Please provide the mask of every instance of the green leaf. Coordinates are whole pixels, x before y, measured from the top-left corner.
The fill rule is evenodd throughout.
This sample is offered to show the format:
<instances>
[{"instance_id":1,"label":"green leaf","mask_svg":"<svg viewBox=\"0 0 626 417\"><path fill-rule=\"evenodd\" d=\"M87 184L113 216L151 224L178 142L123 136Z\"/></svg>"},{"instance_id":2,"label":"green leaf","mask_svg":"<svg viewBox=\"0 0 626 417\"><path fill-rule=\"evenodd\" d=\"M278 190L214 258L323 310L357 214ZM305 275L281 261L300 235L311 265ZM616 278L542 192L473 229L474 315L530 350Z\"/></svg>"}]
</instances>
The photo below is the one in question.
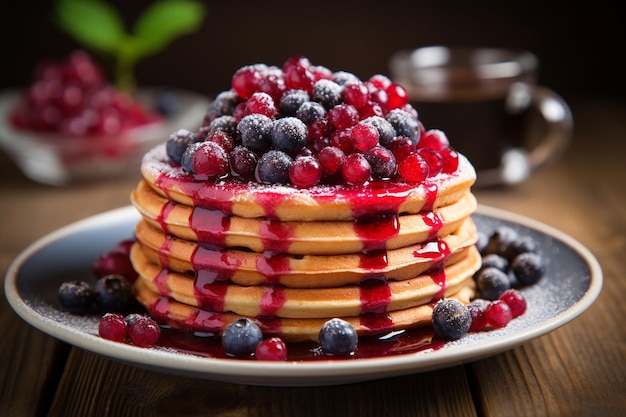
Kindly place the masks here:
<instances>
[{"instance_id":1,"label":"green leaf","mask_svg":"<svg viewBox=\"0 0 626 417\"><path fill-rule=\"evenodd\" d=\"M57 3L56 14L56 20L59 25L79 42L88 48L110 53L116 53L126 34L123 23L115 9L111 8L107 3L97 0L61 0Z\"/></svg>"},{"instance_id":2,"label":"green leaf","mask_svg":"<svg viewBox=\"0 0 626 417\"><path fill-rule=\"evenodd\" d=\"M174 39L182 34L194 32L200 25L205 15L204 5L200 2L191 0L161 0L156 2L149 8L145 11L136 23L134 32L133 34L138 45L138 53L143 56L158 52Z\"/></svg>"}]
</instances>

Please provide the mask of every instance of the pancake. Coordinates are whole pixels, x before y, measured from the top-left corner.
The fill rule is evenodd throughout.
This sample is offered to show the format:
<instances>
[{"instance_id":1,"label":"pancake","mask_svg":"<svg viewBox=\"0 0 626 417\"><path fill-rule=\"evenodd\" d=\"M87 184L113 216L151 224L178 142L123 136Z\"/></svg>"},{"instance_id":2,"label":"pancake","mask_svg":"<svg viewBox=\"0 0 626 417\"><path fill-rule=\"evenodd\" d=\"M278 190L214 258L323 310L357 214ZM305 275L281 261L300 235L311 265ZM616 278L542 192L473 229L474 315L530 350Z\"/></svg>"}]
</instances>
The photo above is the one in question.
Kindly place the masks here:
<instances>
[{"instance_id":1,"label":"pancake","mask_svg":"<svg viewBox=\"0 0 626 417\"><path fill-rule=\"evenodd\" d=\"M459 155L458 168L453 174L442 173L418 183L401 181L375 181L362 184L320 185L305 189L276 184L269 185L251 181L244 181L237 177L229 177L215 181L208 181L197 178L169 161L164 145L157 145L144 156L141 166L142 176L156 192L172 201L186 205L220 211L240 217L277 219L283 221L344 221L353 220L361 216L382 213L419 213L452 204L463 197L476 179L476 173L472 165L463 155Z\"/></svg>"},{"instance_id":2,"label":"pancake","mask_svg":"<svg viewBox=\"0 0 626 417\"><path fill-rule=\"evenodd\" d=\"M159 322L177 329L196 332L220 334L232 322L244 316L232 313L218 313L209 311L187 304L181 303L171 298L161 296L157 293L150 290L144 280L137 280L133 288L137 300L145 306L153 318ZM351 323L359 335L376 335L398 330L427 325L431 323L432 311L435 301L415 307L386 313L370 314L341 318ZM267 337L277 336L286 341L317 341L319 330L329 318L300 319L252 316L248 318L256 322ZM457 299L466 305L474 295L474 285L471 279L467 285L454 294L447 295L446 298Z\"/></svg>"},{"instance_id":3,"label":"pancake","mask_svg":"<svg viewBox=\"0 0 626 417\"><path fill-rule=\"evenodd\" d=\"M151 291L170 297L182 303L217 312L231 312L246 316L268 316L292 318L315 318L351 316L375 312L389 312L418 306L457 292L466 285L480 265L480 256L475 247L471 247L462 258L453 263L437 266L416 277L401 281L388 281L378 278L362 281L356 284L329 288L289 288L279 285L241 286L228 281L209 281L199 276L195 278L163 269L149 262L135 263L141 278Z\"/></svg>"},{"instance_id":4,"label":"pancake","mask_svg":"<svg viewBox=\"0 0 626 417\"><path fill-rule=\"evenodd\" d=\"M400 280L412 278L447 258L475 244L477 236L475 226L471 218L467 218L457 230L447 236L397 249L371 252L336 255L316 255L294 256L284 254L262 253L226 248L205 247L195 242L185 240L168 235L142 221L137 224L135 234L145 256L152 262L160 266L177 272L194 274L202 271L218 276L220 280L228 279L240 285L253 285L276 284L297 288L328 287L339 286L358 282L371 277L381 276L388 280Z\"/></svg>"},{"instance_id":5,"label":"pancake","mask_svg":"<svg viewBox=\"0 0 626 417\"><path fill-rule=\"evenodd\" d=\"M356 253L375 248L395 249L419 243L432 238L451 234L476 208L476 199L469 191L455 203L426 212L398 216L393 213L384 213L368 220L352 221L297 221L283 222L261 218L250 218L228 215L216 210L211 210L174 203L158 194L145 181L141 181L131 195L131 200L146 222L164 232L183 239L229 247L241 247L257 252L272 251L300 255L314 255Z\"/></svg>"}]
</instances>

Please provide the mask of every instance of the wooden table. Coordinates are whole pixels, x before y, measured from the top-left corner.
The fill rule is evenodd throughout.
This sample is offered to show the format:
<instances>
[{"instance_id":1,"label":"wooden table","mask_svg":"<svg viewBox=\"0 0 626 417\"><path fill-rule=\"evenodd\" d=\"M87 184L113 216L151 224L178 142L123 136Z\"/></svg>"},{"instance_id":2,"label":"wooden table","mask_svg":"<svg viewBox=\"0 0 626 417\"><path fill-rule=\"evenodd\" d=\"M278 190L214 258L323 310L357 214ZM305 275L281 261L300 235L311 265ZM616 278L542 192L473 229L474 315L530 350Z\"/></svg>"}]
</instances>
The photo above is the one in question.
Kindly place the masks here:
<instances>
[{"instance_id":1,"label":"wooden table","mask_svg":"<svg viewBox=\"0 0 626 417\"><path fill-rule=\"evenodd\" d=\"M626 196L624 160L626 153L626 109L624 103L598 102L572 104L576 124L574 144L559 161L539 172L524 184L510 189L475 190L480 202L525 215L564 231L588 247L602 265L605 280L602 292L595 304L577 319L553 332L507 352L476 362L441 370L356 384L325 387L267 387L236 385L167 375L116 362L55 340L23 322L11 309L4 297L0 302L0 416L42 416L160 415L175 416L470 416L626 416L626 304L623 297L626 292ZM32 183L18 175L14 166L3 156L1 161L0 204L0 271L3 275L12 259L31 242L61 226L93 214L128 204L128 194L136 179L96 185L53 188Z\"/></svg>"}]
</instances>

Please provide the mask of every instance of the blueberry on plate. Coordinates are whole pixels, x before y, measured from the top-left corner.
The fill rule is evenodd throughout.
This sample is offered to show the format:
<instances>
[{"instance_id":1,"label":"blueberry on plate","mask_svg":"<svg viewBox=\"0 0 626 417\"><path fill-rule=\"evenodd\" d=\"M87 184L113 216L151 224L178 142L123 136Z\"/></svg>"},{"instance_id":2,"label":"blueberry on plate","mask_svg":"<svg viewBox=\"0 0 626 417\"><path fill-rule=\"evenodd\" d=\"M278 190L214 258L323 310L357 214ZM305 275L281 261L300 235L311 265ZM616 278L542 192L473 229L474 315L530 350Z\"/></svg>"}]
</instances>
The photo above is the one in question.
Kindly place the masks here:
<instances>
[{"instance_id":1,"label":"blueberry on plate","mask_svg":"<svg viewBox=\"0 0 626 417\"><path fill-rule=\"evenodd\" d=\"M95 300L101 311L113 313L123 313L129 311L134 305L134 300L129 282L123 276L116 274L110 274L98 279L94 285Z\"/></svg>"},{"instance_id":2,"label":"blueberry on plate","mask_svg":"<svg viewBox=\"0 0 626 417\"><path fill-rule=\"evenodd\" d=\"M476 282L479 294L484 298L488 300L495 300L505 291L509 289L511 285L508 275L500 269L493 267L487 267L480 270L476 278Z\"/></svg>"},{"instance_id":3,"label":"blueberry on plate","mask_svg":"<svg viewBox=\"0 0 626 417\"><path fill-rule=\"evenodd\" d=\"M83 281L73 280L61 284L58 290L58 299L61 310L64 311L77 314L85 314L91 311L94 304L95 296L91 285Z\"/></svg>"},{"instance_id":4,"label":"blueberry on plate","mask_svg":"<svg viewBox=\"0 0 626 417\"><path fill-rule=\"evenodd\" d=\"M336 356L343 356L351 354L356 349L358 342L358 336L353 326L347 321L338 318L334 318L327 321L321 328L319 334L319 341L323 350L327 355Z\"/></svg>"},{"instance_id":5,"label":"blueberry on plate","mask_svg":"<svg viewBox=\"0 0 626 417\"><path fill-rule=\"evenodd\" d=\"M526 252L519 255L512 261L511 266L513 273L521 285L531 285L537 283L542 278L545 273L545 266L540 255L532 252Z\"/></svg>"},{"instance_id":6,"label":"blueberry on plate","mask_svg":"<svg viewBox=\"0 0 626 417\"><path fill-rule=\"evenodd\" d=\"M226 353L227 354L235 356L249 356L253 354L257 346L263 340L263 335L261 330L258 325L248 318L239 318L226 327L222 335L222 344Z\"/></svg>"},{"instance_id":7,"label":"blueberry on plate","mask_svg":"<svg viewBox=\"0 0 626 417\"><path fill-rule=\"evenodd\" d=\"M439 302L435 305L432 315L432 325L436 334L441 337L448 340L455 340L460 338L469 331L472 321L471 314L468 308L458 301L453 299L447 299Z\"/></svg>"}]
</instances>

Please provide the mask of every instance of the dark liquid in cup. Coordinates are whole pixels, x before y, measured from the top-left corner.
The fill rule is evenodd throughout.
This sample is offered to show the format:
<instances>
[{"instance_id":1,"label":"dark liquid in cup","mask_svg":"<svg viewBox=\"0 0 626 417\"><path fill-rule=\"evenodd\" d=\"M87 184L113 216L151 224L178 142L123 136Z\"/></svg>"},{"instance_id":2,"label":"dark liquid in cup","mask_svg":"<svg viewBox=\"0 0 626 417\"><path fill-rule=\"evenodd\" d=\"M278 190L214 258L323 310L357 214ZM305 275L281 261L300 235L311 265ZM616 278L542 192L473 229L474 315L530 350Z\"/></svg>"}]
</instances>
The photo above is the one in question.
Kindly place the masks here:
<instances>
[{"instance_id":1,"label":"dark liquid in cup","mask_svg":"<svg viewBox=\"0 0 626 417\"><path fill-rule=\"evenodd\" d=\"M435 102L421 101L415 101L411 103L418 112L419 118L427 129L439 129L445 132L453 147L468 158L478 171L499 167L503 151L512 147L523 146L524 130L528 109L516 114L508 113L505 107L505 97L495 99Z\"/></svg>"}]
</instances>

